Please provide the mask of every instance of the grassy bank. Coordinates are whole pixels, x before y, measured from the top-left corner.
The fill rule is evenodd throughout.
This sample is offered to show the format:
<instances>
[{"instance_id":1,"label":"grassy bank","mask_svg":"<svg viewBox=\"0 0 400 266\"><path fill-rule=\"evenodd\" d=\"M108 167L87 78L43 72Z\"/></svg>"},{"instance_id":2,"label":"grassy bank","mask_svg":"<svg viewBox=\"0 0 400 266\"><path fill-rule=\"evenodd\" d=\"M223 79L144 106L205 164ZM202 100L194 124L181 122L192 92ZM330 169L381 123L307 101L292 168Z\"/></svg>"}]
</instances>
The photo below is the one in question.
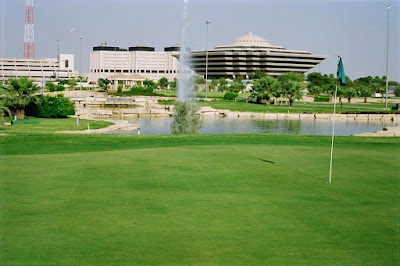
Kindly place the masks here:
<instances>
[{"instance_id":1,"label":"grassy bank","mask_svg":"<svg viewBox=\"0 0 400 266\"><path fill-rule=\"evenodd\" d=\"M0 259L3 265L55 264L60 265L83 264L307 264L398 264L398 218L399 138L363 138L337 137L333 183L327 184L330 142L328 137L260 134L236 135L162 136L71 135L40 134L12 134L0 137L1 201L0 231L1 236Z\"/></svg>"},{"instance_id":2,"label":"grassy bank","mask_svg":"<svg viewBox=\"0 0 400 266\"><path fill-rule=\"evenodd\" d=\"M74 118L46 119L42 118L27 117L21 122L29 122L26 124L19 124L8 126L0 125L0 133L20 133L24 134L31 133L48 133L67 130L85 130L89 128L92 129L97 129L106 127L113 124L111 122L103 121L90 120L80 119L79 125L76 127L76 119ZM11 122L11 118L9 117L2 121L7 122Z\"/></svg>"},{"instance_id":3,"label":"grassy bank","mask_svg":"<svg viewBox=\"0 0 400 266\"><path fill-rule=\"evenodd\" d=\"M210 106L216 109L227 109L232 111L249 112L279 113L326 113L333 113L333 103L324 103L302 102L295 102L293 107L287 106L280 106L260 104L255 104L243 102L236 102L230 101L216 100L208 102L200 101L199 104L201 106ZM384 104L378 103L343 103L342 107L338 103L336 112L338 113L400 113L400 111L386 110L384 108ZM390 107L394 104L390 104L389 107Z\"/></svg>"}]
</instances>

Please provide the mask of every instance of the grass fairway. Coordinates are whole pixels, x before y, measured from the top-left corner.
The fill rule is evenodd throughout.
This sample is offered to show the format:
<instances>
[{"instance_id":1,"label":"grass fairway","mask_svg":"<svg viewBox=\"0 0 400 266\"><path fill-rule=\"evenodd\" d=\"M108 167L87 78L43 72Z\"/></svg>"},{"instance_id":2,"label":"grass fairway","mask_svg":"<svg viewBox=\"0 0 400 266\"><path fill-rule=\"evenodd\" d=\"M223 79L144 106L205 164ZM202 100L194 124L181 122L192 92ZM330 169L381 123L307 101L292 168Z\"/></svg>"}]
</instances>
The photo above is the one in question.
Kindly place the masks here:
<instances>
[{"instance_id":1,"label":"grass fairway","mask_svg":"<svg viewBox=\"0 0 400 266\"><path fill-rule=\"evenodd\" d=\"M333 183L327 184L329 161L330 141L328 137L259 134L239 135L159 136L68 135L40 134L11 135L0 136L1 205L0 228L1 232L0 263L5 265L164 264L370 264L395 265L399 263L399 158L400 138L365 138L337 137Z\"/></svg>"}]
</instances>

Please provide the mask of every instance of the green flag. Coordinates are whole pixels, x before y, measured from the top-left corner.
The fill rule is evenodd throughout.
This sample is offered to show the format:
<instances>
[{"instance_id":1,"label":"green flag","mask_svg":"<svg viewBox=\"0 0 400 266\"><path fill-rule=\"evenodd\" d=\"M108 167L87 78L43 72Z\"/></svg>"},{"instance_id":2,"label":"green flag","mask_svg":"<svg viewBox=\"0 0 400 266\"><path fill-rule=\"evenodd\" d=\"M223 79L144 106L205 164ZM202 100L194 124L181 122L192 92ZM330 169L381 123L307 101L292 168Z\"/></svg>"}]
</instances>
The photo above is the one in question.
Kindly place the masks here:
<instances>
[{"instance_id":1,"label":"green flag","mask_svg":"<svg viewBox=\"0 0 400 266\"><path fill-rule=\"evenodd\" d=\"M341 86L345 86L346 84L346 77L343 64L342 62L342 58L340 56L339 59L337 73L337 78L339 79L340 85Z\"/></svg>"}]
</instances>

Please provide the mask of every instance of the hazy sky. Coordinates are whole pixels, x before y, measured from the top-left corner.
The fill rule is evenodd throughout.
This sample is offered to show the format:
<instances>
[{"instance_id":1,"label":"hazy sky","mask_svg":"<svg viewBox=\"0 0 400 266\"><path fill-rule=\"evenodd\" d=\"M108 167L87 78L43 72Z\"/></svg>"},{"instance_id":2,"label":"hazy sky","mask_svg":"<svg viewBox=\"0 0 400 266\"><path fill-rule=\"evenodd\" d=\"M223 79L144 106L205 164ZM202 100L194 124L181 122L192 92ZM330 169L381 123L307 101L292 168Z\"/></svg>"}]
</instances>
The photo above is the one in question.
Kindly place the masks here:
<instances>
[{"instance_id":1,"label":"hazy sky","mask_svg":"<svg viewBox=\"0 0 400 266\"><path fill-rule=\"evenodd\" d=\"M390 56L389 79L400 81L399 50L399 16L400 6L398 0L355 0L349 1L337 0L191 0L190 20L191 44L192 49L205 49L206 28L205 19L213 20L209 27L209 47L228 44L238 37L251 32L264 38L273 45L281 45L289 49L309 51L314 54L322 54L330 57L311 71L327 73L336 73L337 55L342 55L346 73L352 79L362 76L381 76L385 74L386 58L386 41L387 5L391 3L390 20ZM105 41L111 44L111 40L118 40L119 46L124 47L139 45L153 46L160 51L165 46L180 44L182 19L183 0L34 0L35 10L35 41L37 58L57 57L57 38L61 41L61 53L74 53L76 57L75 67L79 70L79 40L76 34L84 34L83 49L83 69L86 73L89 68L89 53L93 47ZM24 14L25 0L0 0L0 57L23 57ZM75 34L70 32L71 27L75 29Z\"/></svg>"}]
</instances>

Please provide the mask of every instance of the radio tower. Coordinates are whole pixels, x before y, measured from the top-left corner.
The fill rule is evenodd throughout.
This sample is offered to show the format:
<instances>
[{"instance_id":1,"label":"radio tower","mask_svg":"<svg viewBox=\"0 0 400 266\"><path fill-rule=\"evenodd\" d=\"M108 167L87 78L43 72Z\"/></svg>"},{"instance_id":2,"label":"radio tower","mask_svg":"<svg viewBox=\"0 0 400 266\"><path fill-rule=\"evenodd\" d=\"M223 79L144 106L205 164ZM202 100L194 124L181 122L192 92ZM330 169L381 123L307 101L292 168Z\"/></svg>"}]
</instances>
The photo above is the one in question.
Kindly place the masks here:
<instances>
[{"instance_id":1,"label":"radio tower","mask_svg":"<svg viewBox=\"0 0 400 266\"><path fill-rule=\"evenodd\" d=\"M33 0L26 0L25 15L25 23L24 44L24 58L35 58L34 39L34 19Z\"/></svg>"}]
</instances>

